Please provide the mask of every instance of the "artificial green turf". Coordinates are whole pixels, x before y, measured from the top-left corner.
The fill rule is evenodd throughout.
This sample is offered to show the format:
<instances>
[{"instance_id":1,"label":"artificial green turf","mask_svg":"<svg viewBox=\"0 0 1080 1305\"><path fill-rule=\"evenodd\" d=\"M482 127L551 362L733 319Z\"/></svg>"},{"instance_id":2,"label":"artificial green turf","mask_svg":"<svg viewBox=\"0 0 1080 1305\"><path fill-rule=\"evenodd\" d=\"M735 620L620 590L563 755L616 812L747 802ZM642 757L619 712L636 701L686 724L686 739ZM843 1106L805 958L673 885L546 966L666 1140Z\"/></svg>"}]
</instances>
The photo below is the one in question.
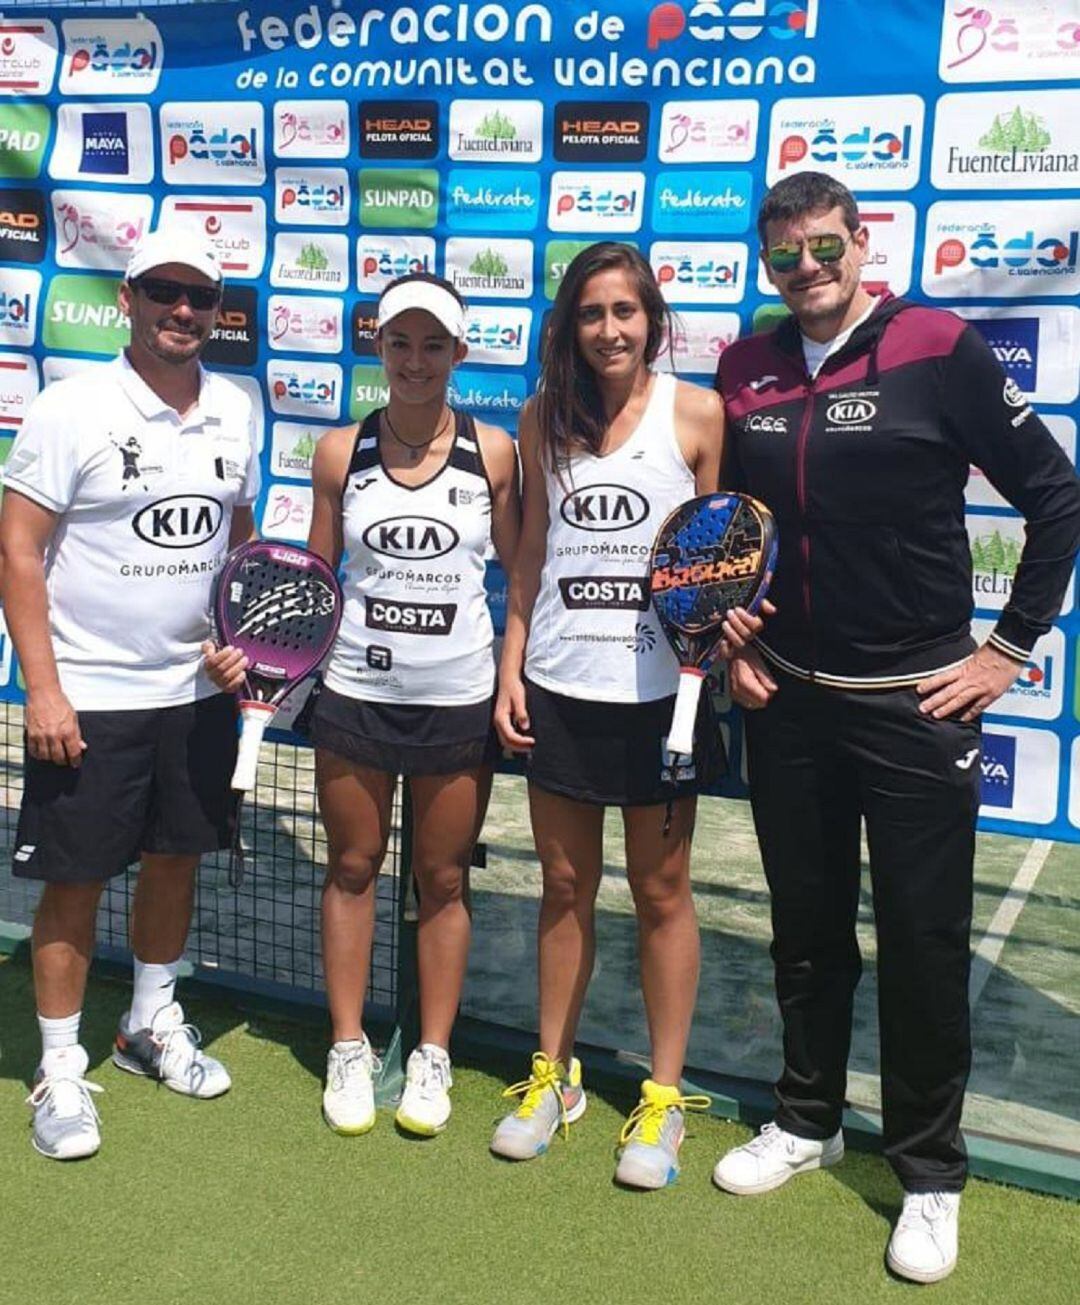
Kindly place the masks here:
<instances>
[{"instance_id":1,"label":"artificial green turf","mask_svg":"<svg viewBox=\"0 0 1080 1305\"><path fill-rule=\"evenodd\" d=\"M748 1136L745 1127L692 1116L680 1181L661 1194L620 1191L611 1181L614 1141L629 1100L593 1095L585 1118L541 1160L512 1166L487 1153L489 1131L501 1111L500 1088L522 1065L457 1065L451 1130L438 1139L415 1142L397 1133L388 1112L366 1138L337 1138L320 1121L319 1100L324 1044L321 1022L265 1017L186 995L186 1009L234 1075L235 1088L220 1101L194 1102L113 1069L106 1061L114 1022L127 1001L124 985L92 981L84 1027L103 1123L104 1149L92 1160L59 1165L31 1151L22 1099L38 1052L29 971L20 961L0 961L0 1185L3 1213L0 1300L60 1305L308 1303L315 1305L376 1301L516 1305L537 1300L607 1304L876 1302L926 1290L935 1302L1050 1304L1075 1300L1080 1251L1080 1209L1074 1204L978 1182L970 1184L962 1210L960 1265L950 1281L922 1289L891 1278L881 1260L900 1192L882 1160L852 1153L837 1169L804 1177L765 1197L741 1200L716 1192L708 1178L717 1154Z\"/></svg>"}]
</instances>

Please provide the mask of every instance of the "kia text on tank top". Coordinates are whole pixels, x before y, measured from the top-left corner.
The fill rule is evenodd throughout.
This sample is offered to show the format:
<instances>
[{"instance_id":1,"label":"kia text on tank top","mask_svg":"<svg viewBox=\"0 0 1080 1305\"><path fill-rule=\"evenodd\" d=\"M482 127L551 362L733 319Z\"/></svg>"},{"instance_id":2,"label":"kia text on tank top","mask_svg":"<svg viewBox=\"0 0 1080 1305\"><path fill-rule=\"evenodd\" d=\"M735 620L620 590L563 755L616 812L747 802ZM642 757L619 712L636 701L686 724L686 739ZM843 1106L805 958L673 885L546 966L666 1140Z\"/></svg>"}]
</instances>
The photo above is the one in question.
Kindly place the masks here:
<instances>
[{"instance_id":1,"label":"kia text on tank top","mask_svg":"<svg viewBox=\"0 0 1080 1305\"><path fill-rule=\"evenodd\" d=\"M675 377L656 373L648 403L634 432L616 451L602 457L578 453L558 470L545 469L549 518L546 558L530 626L525 675L546 689L571 697L610 702L648 702L677 692L678 665L659 626L649 598L648 567L651 548L659 526L673 509L695 495L694 477L683 457L674 429Z\"/></svg>"},{"instance_id":2,"label":"kia text on tank top","mask_svg":"<svg viewBox=\"0 0 1080 1305\"><path fill-rule=\"evenodd\" d=\"M485 558L490 546L491 496L472 417L456 412L454 443L443 467L422 485L408 487L394 480L383 467L378 449L378 411L368 417L359 430L343 491L342 513L345 560L343 621L324 678L333 691L363 700L439 706L464 705L482 701L494 691L493 632L484 589Z\"/></svg>"}]
</instances>

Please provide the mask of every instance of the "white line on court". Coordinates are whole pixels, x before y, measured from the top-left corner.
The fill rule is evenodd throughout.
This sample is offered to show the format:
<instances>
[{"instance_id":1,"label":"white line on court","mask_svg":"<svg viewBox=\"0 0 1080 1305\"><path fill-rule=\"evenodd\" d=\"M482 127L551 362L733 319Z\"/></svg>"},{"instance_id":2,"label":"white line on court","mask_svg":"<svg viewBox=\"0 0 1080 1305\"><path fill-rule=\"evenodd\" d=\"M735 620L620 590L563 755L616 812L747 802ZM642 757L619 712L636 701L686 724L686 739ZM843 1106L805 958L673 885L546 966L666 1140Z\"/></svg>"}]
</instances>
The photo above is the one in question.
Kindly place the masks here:
<instances>
[{"instance_id":1,"label":"white line on court","mask_svg":"<svg viewBox=\"0 0 1080 1305\"><path fill-rule=\"evenodd\" d=\"M969 1005L974 1009L996 964L1048 856L1054 845L1053 841L1036 839L1032 843L973 955L969 983Z\"/></svg>"}]
</instances>

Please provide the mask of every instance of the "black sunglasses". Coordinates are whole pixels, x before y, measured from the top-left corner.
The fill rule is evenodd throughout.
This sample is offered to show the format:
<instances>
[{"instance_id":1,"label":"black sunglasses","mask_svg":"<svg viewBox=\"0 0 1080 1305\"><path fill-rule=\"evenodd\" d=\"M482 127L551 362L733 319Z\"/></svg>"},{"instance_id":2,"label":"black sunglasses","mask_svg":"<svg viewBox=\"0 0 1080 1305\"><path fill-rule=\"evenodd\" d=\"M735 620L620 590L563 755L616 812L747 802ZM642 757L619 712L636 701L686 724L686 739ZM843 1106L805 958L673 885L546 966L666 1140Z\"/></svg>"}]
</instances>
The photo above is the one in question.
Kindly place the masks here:
<instances>
[{"instance_id":1,"label":"black sunglasses","mask_svg":"<svg viewBox=\"0 0 1080 1305\"><path fill-rule=\"evenodd\" d=\"M216 307L221 299L221 287L216 285L194 285L169 279L146 276L137 279L131 284L142 291L151 302L161 305L173 305L185 296L194 311L207 311Z\"/></svg>"},{"instance_id":2,"label":"black sunglasses","mask_svg":"<svg viewBox=\"0 0 1080 1305\"><path fill-rule=\"evenodd\" d=\"M765 256L767 264L774 272L787 273L797 269L802 257L803 244L810 255L818 264L827 265L839 261L852 237L849 233L847 237L832 233L809 236L805 242L787 241L776 244L767 249Z\"/></svg>"}]
</instances>

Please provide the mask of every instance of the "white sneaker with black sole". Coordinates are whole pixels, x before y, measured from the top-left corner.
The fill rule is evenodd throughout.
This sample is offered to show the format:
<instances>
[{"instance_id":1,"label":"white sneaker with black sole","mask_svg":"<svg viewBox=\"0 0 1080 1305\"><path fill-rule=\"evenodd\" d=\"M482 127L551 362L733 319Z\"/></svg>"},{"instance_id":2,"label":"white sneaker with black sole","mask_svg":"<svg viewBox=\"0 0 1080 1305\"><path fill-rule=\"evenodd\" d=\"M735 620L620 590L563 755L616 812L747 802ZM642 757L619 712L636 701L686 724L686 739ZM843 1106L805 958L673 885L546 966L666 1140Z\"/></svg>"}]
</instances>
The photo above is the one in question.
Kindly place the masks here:
<instances>
[{"instance_id":1,"label":"white sneaker with black sole","mask_svg":"<svg viewBox=\"0 0 1080 1305\"><path fill-rule=\"evenodd\" d=\"M905 1193L902 1210L889 1242L885 1260L890 1270L902 1277L920 1283L933 1283L946 1277L955 1269L958 1253L958 1220L960 1192L931 1191L920 1193Z\"/></svg>"},{"instance_id":2,"label":"white sneaker with black sole","mask_svg":"<svg viewBox=\"0 0 1080 1305\"><path fill-rule=\"evenodd\" d=\"M64 1160L81 1159L95 1154L100 1146L99 1117L91 1095L104 1091L101 1087L86 1080L84 1076L88 1067L88 1054L82 1046L74 1045L45 1053L35 1076L33 1090L26 1100L32 1111L32 1144L39 1153L49 1158Z\"/></svg>"},{"instance_id":3,"label":"white sneaker with black sole","mask_svg":"<svg viewBox=\"0 0 1080 1305\"><path fill-rule=\"evenodd\" d=\"M825 1140L804 1139L783 1129L774 1122L770 1122L749 1142L728 1152L717 1163L713 1172L713 1181L720 1188L736 1195L760 1194L779 1187L797 1174L836 1164L843 1158L844 1148L842 1131Z\"/></svg>"}]
</instances>

